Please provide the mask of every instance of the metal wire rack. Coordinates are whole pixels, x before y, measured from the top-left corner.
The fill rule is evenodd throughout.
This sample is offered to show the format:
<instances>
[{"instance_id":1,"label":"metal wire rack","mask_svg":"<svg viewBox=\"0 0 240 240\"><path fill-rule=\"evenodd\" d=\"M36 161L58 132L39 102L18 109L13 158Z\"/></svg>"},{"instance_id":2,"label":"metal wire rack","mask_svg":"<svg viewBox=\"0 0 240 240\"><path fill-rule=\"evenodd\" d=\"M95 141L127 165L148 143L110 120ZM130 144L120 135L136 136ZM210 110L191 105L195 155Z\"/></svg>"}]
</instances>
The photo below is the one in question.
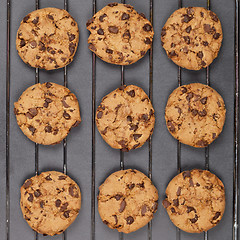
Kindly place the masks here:
<instances>
[{"instance_id":1,"label":"metal wire rack","mask_svg":"<svg viewBox=\"0 0 240 240\"><path fill-rule=\"evenodd\" d=\"M235 44L234 48L235 58L235 76L234 109L234 149L233 190L233 205L232 228L232 240L239 240L238 230L239 216L239 197L239 144L239 0L235 0ZM5 218L6 230L5 240L10 240L10 188L10 155L9 157L10 145L9 139L10 133L10 36L11 4L11 0L6 0L7 9L6 58L6 214ZM95 135L96 88L96 55L92 52L92 147L91 190L91 239L96 240L95 227L96 220L95 217L96 191L95 166L96 168L95 147L96 142ZM149 52L149 95L151 102L153 99L153 49L151 48ZM148 145L149 150L148 169L148 173L150 180L152 177L152 138L150 137ZM63 144L63 173L67 174L67 139L64 139ZM180 142L177 142L177 172L181 173L181 146ZM35 144L35 174L38 174L39 170L39 148L38 144ZM153 8L154 0L149 0L149 10L150 20L153 25ZM68 83L68 71L66 66L63 71L63 85L67 87ZM209 170L209 146L205 150L205 169ZM179 66L177 75L178 87L182 84L181 68ZM120 169L124 169L124 153L120 150ZM152 240L152 225L150 221L148 225L148 234L147 239ZM124 66L121 66L121 85L124 85L125 81L124 76L125 70ZM209 66L206 70L206 84L210 85L210 69ZM92 0L92 6L93 14L95 14L97 9L97 0ZM40 81L38 68L35 69L35 83L39 83ZM176 239L181 240L181 232L178 228L176 231ZM181 9L182 6L182 0L176 0L176 6ZM40 8L39 0L35 0L35 8L38 9ZM64 9L68 10L68 0L64 0ZM204 240L209 240L207 231L204 235ZM119 239L124 240L124 235L119 233ZM210 9L210 0L207 0L207 9ZM66 234L62 234L62 239L66 239ZM36 232L35 239L38 240L38 235ZM121 0L123 4L126 0Z\"/></svg>"}]
</instances>

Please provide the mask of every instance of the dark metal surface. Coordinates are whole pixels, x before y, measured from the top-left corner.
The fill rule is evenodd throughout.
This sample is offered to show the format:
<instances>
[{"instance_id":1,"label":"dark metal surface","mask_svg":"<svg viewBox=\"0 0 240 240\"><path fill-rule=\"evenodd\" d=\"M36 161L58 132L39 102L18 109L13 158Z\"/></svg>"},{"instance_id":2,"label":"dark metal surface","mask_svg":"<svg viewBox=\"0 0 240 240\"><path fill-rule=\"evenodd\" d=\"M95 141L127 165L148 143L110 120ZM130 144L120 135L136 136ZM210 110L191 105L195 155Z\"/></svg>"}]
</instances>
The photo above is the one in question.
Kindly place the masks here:
<instances>
[{"instance_id":1,"label":"dark metal surface","mask_svg":"<svg viewBox=\"0 0 240 240\"><path fill-rule=\"evenodd\" d=\"M147 18L154 24L155 37L153 47L145 57L131 66L121 67L105 63L89 51L87 45L88 32L85 28L86 21L97 11L110 2L106 0L91 0L87 1L67 0L56 1L38 0L7 0L0 2L0 41L5 44L0 45L0 56L1 60L0 69L0 102L5 104L4 114L0 114L0 124L5 127L0 129L0 153L2 157L0 164L0 217L0 239L12 240L53 239L81 239L88 240L123 239L127 240L136 239L140 240L153 239L172 240L229 239L238 240L238 210L239 142L239 62L238 50L239 34L238 30L239 16L239 0L230 0L226 5L226 0L211 0L211 10L217 13L222 23L224 35L223 44L218 57L211 66L211 86L217 90L223 97L226 103L227 113L226 123L222 135L207 149L196 149L177 143L170 135L165 125L164 110L168 95L179 85L194 82L210 84L210 68L195 72L179 68L169 60L161 46L160 39L161 28L171 13L179 7L184 6L202 6L210 9L210 0L175 0L161 1L127 0L126 3L133 5L137 11L145 13ZM26 14L37 8L49 7L66 8L78 22L80 30L80 42L74 61L66 68L49 72L29 67L18 57L15 46L15 36L21 20ZM36 83L50 81L65 85L77 95L80 104L82 121L79 127L70 133L68 139L55 146L43 146L32 143L23 134L17 125L13 110L13 104L25 89L34 83L33 76ZM226 189L226 209L224 217L217 227L204 234L190 234L177 230L171 222L161 204L167 184L176 173L187 169L198 168L209 169L209 164L211 171L217 174L224 182ZM82 208L77 219L65 234L53 237L44 237L33 232L22 217L19 205L19 190L25 179L39 172L53 169L67 173L80 185L82 196ZM134 233L128 234L120 234L108 228L102 223L97 210L97 201L98 187L108 175L117 170L127 168L136 168L148 175L159 190L159 208L153 221L147 226ZM95 126L95 111L103 96L123 84L135 84L143 88L149 95L155 109L156 119L154 134L142 148L126 153L112 149L103 141Z\"/></svg>"}]
</instances>

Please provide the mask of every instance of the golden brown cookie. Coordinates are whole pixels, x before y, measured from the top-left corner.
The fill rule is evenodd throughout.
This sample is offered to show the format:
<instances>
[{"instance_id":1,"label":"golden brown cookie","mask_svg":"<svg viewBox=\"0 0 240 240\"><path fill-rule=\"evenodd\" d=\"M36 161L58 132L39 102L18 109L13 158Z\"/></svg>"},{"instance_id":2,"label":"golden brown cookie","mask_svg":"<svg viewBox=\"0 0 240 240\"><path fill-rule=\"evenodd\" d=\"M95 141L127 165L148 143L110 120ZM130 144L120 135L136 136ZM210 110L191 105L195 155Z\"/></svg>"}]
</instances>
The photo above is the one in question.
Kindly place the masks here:
<instances>
[{"instance_id":1,"label":"golden brown cookie","mask_svg":"<svg viewBox=\"0 0 240 240\"><path fill-rule=\"evenodd\" d=\"M73 222L76 218L81 207L81 195L80 190L77 184L69 177L60 172L52 171L44 172L38 175L26 180L21 189L21 199L20 204L23 215L24 218L32 229L39 233L52 236L56 234L60 234L66 230Z\"/></svg>"},{"instance_id":2,"label":"golden brown cookie","mask_svg":"<svg viewBox=\"0 0 240 240\"><path fill-rule=\"evenodd\" d=\"M217 225L223 216L225 208L225 193L224 186L220 179L209 171L194 169L195 170L183 172L173 178L168 185L166 191L166 198L162 204L166 209L171 220L177 227L184 231L192 233L199 233L208 230Z\"/></svg>"},{"instance_id":3,"label":"golden brown cookie","mask_svg":"<svg viewBox=\"0 0 240 240\"><path fill-rule=\"evenodd\" d=\"M157 212L158 202L158 191L147 176L140 172L136 170L129 169L127 170L122 170L111 174L99 188L98 204L98 208L100 216L102 220L109 228L116 229L120 232L129 233L135 231L144 226L153 218L153 213Z\"/></svg>"},{"instance_id":4,"label":"golden brown cookie","mask_svg":"<svg viewBox=\"0 0 240 240\"><path fill-rule=\"evenodd\" d=\"M206 147L216 139L222 131L224 125L225 119L225 115L226 111L224 102L222 98L215 90L208 86L198 83L191 83L193 84L186 85L179 87L173 91L169 97L165 110L165 118L168 129L172 136L177 139L181 142L188 145L195 147Z\"/></svg>"},{"instance_id":5,"label":"golden brown cookie","mask_svg":"<svg viewBox=\"0 0 240 240\"><path fill-rule=\"evenodd\" d=\"M144 14L140 14L135 11L133 7L127 4L114 3L110 3L94 15L87 23L87 28L91 33L88 40L90 50L103 60L109 63L120 65L128 65L134 63L144 56L151 46L154 33L151 23L145 18Z\"/></svg>"},{"instance_id":6,"label":"golden brown cookie","mask_svg":"<svg viewBox=\"0 0 240 240\"><path fill-rule=\"evenodd\" d=\"M60 143L68 134L72 127L75 127L80 124L81 120L79 106L76 96L65 87L54 83L47 82L42 84L36 84L26 89L22 94L18 101L14 103L14 112L19 126L25 135L34 142L45 145L50 145Z\"/></svg>"},{"instance_id":7,"label":"golden brown cookie","mask_svg":"<svg viewBox=\"0 0 240 240\"><path fill-rule=\"evenodd\" d=\"M62 9L52 8L44 8L32 12L23 18L17 33L16 42L16 47L19 55L23 61L33 67L49 70L61 68L72 62L74 56L77 49L79 38L79 32L77 24L71 15L66 11Z\"/></svg>"},{"instance_id":8,"label":"golden brown cookie","mask_svg":"<svg viewBox=\"0 0 240 240\"><path fill-rule=\"evenodd\" d=\"M103 98L101 103L96 112L96 124L99 131L104 140L112 147L118 149L122 149L123 151L127 151L141 147L149 138L152 134L155 122L154 110L152 106L151 102L145 92L139 87L132 85L127 86L123 86L113 91Z\"/></svg>"},{"instance_id":9,"label":"golden brown cookie","mask_svg":"<svg viewBox=\"0 0 240 240\"><path fill-rule=\"evenodd\" d=\"M163 48L165 49L169 58L175 63L181 67L191 70L198 70L202 68L207 68L217 56L220 49L223 36L222 31L221 23L216 14L211 11L201 7L189 7L187 8L182 8L175 11L169 18L162 29L161 38Z\"/></svg>"}]
</instances>

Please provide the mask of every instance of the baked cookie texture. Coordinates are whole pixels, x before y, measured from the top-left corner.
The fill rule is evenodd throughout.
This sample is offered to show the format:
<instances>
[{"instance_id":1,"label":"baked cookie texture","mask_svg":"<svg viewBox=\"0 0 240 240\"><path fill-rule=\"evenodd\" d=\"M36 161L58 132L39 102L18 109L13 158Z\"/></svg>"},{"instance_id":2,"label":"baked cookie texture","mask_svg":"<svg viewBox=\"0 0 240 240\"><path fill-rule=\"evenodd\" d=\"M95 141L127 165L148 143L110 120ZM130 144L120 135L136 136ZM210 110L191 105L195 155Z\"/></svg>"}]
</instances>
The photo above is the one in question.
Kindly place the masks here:
<instances>
[{"instance_id":1,"label":"baked cookie texture","mask_svg":"<svg viewBox=\"0 0 240 240\"><path fill-rule=\"evenodd\" d=\"M170 59L179 66L191 70L199 70L208 67L217 56L220 49L223 37L222 29L220 21L216 14L211 11L201 7L189 7L187 8L182 8L175 11L169 18L162 29L161 36L162 45Z\"/></svg>"},{"instance_id":2,"label":"baked cookie texture","mask_svg":"<svg viewBox=\"0 0 240 240\"><path fill-rule=\"evenodd\" d=\"M79 106L76 96L65 87L54 83L47 82L42 84L36 84L26 89L22 94L18 101L14 103L14 112L19 126L25 135L31 140L37 143L45 145L50 145L60 143L68 134L70 130L80 124L81 120Z\"/></svg>"},{"instance_id":3,"label":"baked cookie texture","mask_svg":"<svg viewBox=\"0 0 240 240\"><path fill-rule=\"evenodd\" d=\"M16 42L16 47L19 55L23 61L33 67L47 70L51 70L61 68L71 63L76 52L79 39L79 30L76 22L68 12L62 9L52 8L44 8L32 12L23 18L17 33Z\"/></svg>"},{"instance_id":4,"label":"baked cookie texture","mask_svg":"<svg viewBox=\"0 0 240 240\"><path fill-rule=\"evenodd\" d=\"M224 185L218 177L209 171L195 169L191 171L185 171L174 177L167 186L166 193L166 199L162 203L166 210L172 222L179 228L184 231L192 233L200 233L204 231L207 231L217 225L223 216L225 208L225 194Z\"/></svg>"},{"instance_id":5,"label":"baked cookie texture","mask_svg":"<svg viewBox=\"0 0 240 240\"><path fill-rule=\"evenodd\" d=\"M157 212L158 202L158 191L147 176L140 172L132 169L122 170L111 174L99 188L98 204L98 208L100 216L102 220L108 227L112 229L116 229L120 232L129 233L135 231L144 226L153 218L153 213Z\"/></svg>"},{"instance_id":6,"label":"baked cookie texture","mask_svg":"<svg viewBox=\"0 0 240 240\"><path fill-rule=\"evenodd\" d=\"M98 130L105 141L113 148L118 149L122 149L123 151L127 151L141 147L149 138L153 132L155 121L154 110L150 100L145 92L139 87L132 85L127 86L123 86L113 91L103 98L101 103L98 107L96 113L96 123Z\"/></svg>"},{"instance_id":7,"label":"baked cookie texture","mask_svg":"<svg viewBox=\"0 0 240 240\"><path fill-rule=\"evenodd\" d=\"M24 218L32 229L39 233L46 235L52 235L60 234L66 230L73 222L76 218L81 207L81 195L80 190L77 184L71 178L64 174L60 172L52 171L44 172L38 175L26 180L21 189L21 199L20 204L23 215Z\"/></svg>"},{"instance_id":8,"label":"baked cookie texture","mask_svg":"<svg viewBox=\"0 0 240 240\"><path fill-rule=\"evenodd\" d=\"M109 63L120 65L128 65L134 63L144 56L151 47L154 33L151 23L145 18L144 14L138 14L130 4L110 3L94 15L87 23L87 28L91 33L88 40L90 50L94 52L99 58Z\"/></svg>"},{"instance_id":9,"label":"baked cookie texture","mask_svg":"<svg viewBox=\"0 0 240 240\"><path fill-rule=\"evenodd\" d=\"M198 83L191 83L193 84L186 85L179 87L173 91L169 97L165 110L165 118L168 129L172 136L178 140L182 143L195 147L200 147L198 148L206 147L216 139L222 131L224 124L226 111L224 102L222 98L215 90L208 86Z\"/></svg>"}]
</instances>

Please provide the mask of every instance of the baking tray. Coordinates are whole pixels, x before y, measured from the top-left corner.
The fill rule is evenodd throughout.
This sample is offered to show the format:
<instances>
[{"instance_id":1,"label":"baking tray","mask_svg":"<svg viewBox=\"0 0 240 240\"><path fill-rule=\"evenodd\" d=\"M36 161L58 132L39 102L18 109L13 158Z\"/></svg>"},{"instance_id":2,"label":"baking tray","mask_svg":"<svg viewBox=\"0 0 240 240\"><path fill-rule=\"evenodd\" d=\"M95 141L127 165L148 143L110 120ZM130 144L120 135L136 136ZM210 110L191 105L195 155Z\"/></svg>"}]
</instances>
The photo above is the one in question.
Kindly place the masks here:
<instances>
[{"instance_id":1,"label":"baking tray","mask_svg":"<svg viewBox=\"0 0 240 240\"><path fill-rule=\"evenodd\" d=\"M110 2L105 0L61 0L56 1L42 0L0 0L0 97L1 107L0 122L1 126L0 131L0 239L13 240L54 239L83 240L130 239L147 240L155 239L168 240L214 240L218 239L225 240L238 240L238 173L238 161L239 155L238 142L239 120L238 113L239 105L238 92L239 88L238 45L239 0L179 0L127 0L126 3L133 5L137 11L142 12L153 21L155 33L153 48L145 57L133 65L122 68L118 66L108 64L98 59L88 50L87 41L89 34L85 27L86 21L97 11ZM48 72L41 70L36 70L25 65L18 56L15 47L15 38L18 27L23 17L36 8L51 7L66 8L79 24L80 30L80 42L74 61L67 68ZM27 139L22 133L17 124L13 111L13 104L27 87L37 82L50 81L66 85L76 94L79 100L81 110L82 122L79 127L74 129L63 143L55 146L38 146ZM222 221L214 228L207 233L197 234L190 234L177 230L170 221L166 212L161 205L167 183L180 171L192 168L208 168L222 179L226 188L226 210ZM80 185L82 194L82 207L76 220L64 234L52 237L39 235L32 231L22 217L19 205L20 194L19 190L25 179L34 175L35 173L53 169L66 172ZM188 84L192 82L197 82L209 84L221 94L225 100L227 111L227 117L223 132L220 136L208 149L198 149L177 143L170 135L165 125L164 110L168 95L180 84ZM170 14L180 6L197 6L210 7L219 17L222 24L224 36L223 44L218 57L213 63L208 70L192 71L180 69L168 59L161 45L160 38L161 29ZM102 139L95 127L94 116L96 107L100 102L102 97L123 83L128 84L135 84L143 88L151 97L156 113L156 123L154 133L150 141L141 148L127 153L122 153L109 147ZM148 225L136 232L126 235L110 229L102 223L97 210L97 201L98 187L108 175L121 168L136 168L150 176L159 191L159 208L152 222Z\"/></svg>"}]
</instances>

